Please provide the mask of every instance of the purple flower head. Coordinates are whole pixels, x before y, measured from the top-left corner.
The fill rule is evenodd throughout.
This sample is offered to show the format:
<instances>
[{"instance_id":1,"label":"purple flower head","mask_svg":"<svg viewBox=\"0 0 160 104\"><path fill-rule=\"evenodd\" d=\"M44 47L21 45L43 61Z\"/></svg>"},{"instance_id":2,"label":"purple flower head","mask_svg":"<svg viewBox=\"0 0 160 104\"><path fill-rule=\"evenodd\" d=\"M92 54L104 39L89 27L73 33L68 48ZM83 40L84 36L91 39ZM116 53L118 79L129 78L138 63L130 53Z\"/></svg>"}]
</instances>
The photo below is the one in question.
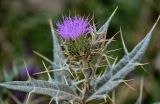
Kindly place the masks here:
<instances>
[{"instance_id":1,"label":"purple flower head","mask_svg":"<svg viewBox=\"0 0 160 104\"><path fill-rule=\"evenodd\" d=\"M87 18L86 20L84 17L77 16L73 16L75 17L70 18L72 17L63 17L63 18L62 22L58 21L56 24L57 28L56 30L61 37L66 40L70 39L73 40L77 39L77 38L86 34L92 31L92 27L89 22Z\"/></svg>"}]
</instances>

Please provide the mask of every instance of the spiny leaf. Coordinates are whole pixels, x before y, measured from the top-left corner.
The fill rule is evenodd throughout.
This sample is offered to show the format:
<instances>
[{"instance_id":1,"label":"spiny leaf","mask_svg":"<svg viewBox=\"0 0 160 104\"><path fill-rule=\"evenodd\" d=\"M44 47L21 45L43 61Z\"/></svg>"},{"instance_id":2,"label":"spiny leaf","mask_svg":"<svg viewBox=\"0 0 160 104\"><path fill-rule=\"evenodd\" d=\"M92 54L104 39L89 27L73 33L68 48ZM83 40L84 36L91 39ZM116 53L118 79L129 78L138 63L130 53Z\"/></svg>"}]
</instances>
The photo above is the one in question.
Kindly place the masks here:
<instances>
[{"instance_id":1,"label":"spiny leaf","mask_svg":"<svg viewBox=\"0 0 160 104\"><path fill-rule=\"evenodd\" d=\"M141 40L129 54L128 55L130 56L126 56L126 54L115 66L110 69L106 68L105 72L104 73L100 79L99 80L98 78L96 83L101 85L103 83L109 80L111 76L110 74L112 70L113 75L115 73L124 67L125 65L129 63L128 58L132 59L137 53L140 53L139 49L140 50L142 50L143 52L143 49L141 49L143 44L146 39L150 39L148 40L148 44L151 37L153 30L158 22L159 18L158 17L157 21L152 28L148 33L145 38ZM143 48L145 49L144 52L146 49L147 47ZM140 60L141 60L140 56L139 59Z\"/></svg>"},{"instance_id":2,"label":"spiny leaf","mask_svg":"<svg viewBox=\"0 0 160 104\"><path fill-rule=\"evenodd\" d=\"M34 92L32 93L47 95L52 97L55 98L57 97L59 101L60 100L64 100L79 99L76 95L69 87L69 86L59 83L55 82L51 82L39 80L31 79L33 80L27 81L16 81L1 83L0 86L8 88L13 90L17 90L27 92Z\"/></svg>"},{"instance_id":3,"label":"spiny leaf","mask_svg":"<svg viewBox=\"0 0 160 104\"><path fill-rule=\"evenodd\" d=\"M97 32L97 36L98 34L97 39L97 40L101 39L103 36L107 31L110 23L114 15L118 8L117 6L116 8L109 18L106 22Z\"/></svg>"},{"instance_id":4,"label":"spiny leaf","mask_svg":"<svg viewBox=\"0 0 160 104\"><path fill-rule=\"evenodd\" d=\"M70 78L69 79L69 74L67 70L66 61L66 59L62 51L61 46L59 43L59 41L55 33L55 31L53 27L52 21L50 19L49 23L50 23L52 35L54 48L53 49L53 58L54 56L53 66L54 70L59 69L63 67L64 67L65 70L58 72L54 72L54 79L57 81L61 81L59 82L65 83L65 81L64 77L69 80Z\"/></svg>"},{"instance_id":5,"label":"spiny leaf","mask_svg":"<svg viewBox=\"0 0 160 104\"><path fill-rule=\"evenodd\" d=\"M152 28L148 33L144 39L142 39L142 41L137 44L133 50L129 53L128 52L128 56L126 55L113 67L108 71L104 72L104 73L100 79L97 79L96 83L94 84L96 85L95 88L96 91L88 98L88 102L89 101L96 98L97 95L107 94L113 89L120 84L125 76L130 72L135 69L136 66L138 66L146 51L150 41L152 34L153 31L158 22L160 17L159 17L156 22Z\"/></svg>"}]
</instances>

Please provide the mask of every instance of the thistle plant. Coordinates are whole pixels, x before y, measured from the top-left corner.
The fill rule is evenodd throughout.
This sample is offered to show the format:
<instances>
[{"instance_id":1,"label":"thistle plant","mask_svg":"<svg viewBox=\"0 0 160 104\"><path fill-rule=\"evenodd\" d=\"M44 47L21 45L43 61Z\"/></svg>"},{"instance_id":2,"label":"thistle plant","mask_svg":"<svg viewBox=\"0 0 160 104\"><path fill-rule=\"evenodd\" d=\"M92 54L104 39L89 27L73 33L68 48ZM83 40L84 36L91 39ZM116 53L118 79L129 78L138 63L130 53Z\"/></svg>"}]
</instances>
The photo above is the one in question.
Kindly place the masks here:
<instances>
[{"instance_id":1,"label":"thistle plant","mask_svg":"<svg viewBox=\"0 0 160 104\"><path fill-rule=\"evenodd\" d=\"M48 81L34 79L28 74L28 81L19 81L5 82L0 84L0 86L8 88L14 90L29 92L28 98L33 93L47 95L51 97L50 104L53 100L57 103L64 104L88 104L94 101L102 102L106 102L109 95L118 85L125 81L124 79L127 74L135 69L137 66L142 65L141 61L146 51L152 36L152 33L155 27L158 22L160 17L158 18L156 22L151 29L143 39L135 46L131 52L129 52L124 42L121 29L117 34L121 34L122 43L125 54L124 57L117 62L117 57L111 63L109 54L107 52L108 45L114 40L115 35L107 41L106 37L107 31L110 23L117 9L116 8L104 25L97 31L95 24L90 21L86 18L79 16L67 17L63 17L62 22L56 22L56 29L53 28L53 25L51 19L50 22L51 29L53 40L53 61L51 61L45 57L40 54L36 52L35 53L51 64L53 70L48 70L48 69L43 60L43 64L46 71L40 73L47 73L48 77ZM53 78L50 72L53 72ZM26 70L27 72L27 65Z\"/></svg>"}]
</instances>

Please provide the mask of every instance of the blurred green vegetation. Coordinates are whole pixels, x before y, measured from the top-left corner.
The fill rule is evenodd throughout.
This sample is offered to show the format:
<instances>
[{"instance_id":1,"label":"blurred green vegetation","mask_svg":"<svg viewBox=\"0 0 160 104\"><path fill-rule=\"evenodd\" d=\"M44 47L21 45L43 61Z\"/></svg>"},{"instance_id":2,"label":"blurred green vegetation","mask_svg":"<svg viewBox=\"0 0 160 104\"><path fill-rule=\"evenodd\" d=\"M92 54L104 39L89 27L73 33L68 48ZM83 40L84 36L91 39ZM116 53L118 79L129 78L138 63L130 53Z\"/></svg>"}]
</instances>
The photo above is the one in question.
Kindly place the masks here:
<instances>
[{"instance_id":1,"label":"blurred green vegetation","mask_svg":"<svg viewBox=\"0 0 160 104\"><path fill-rule=\"evenodd\" d=\"M30 64L41 67L41 70L43 70L41 59L33 53L33 49L34 50L42 54L52 60L52 40L50 30L48 23L48 19L51 18L55 21L60 19L62 15L77 14L88 16L90 18L94 17L95 22L98 28L107 20L109 16L118 5L119 8L111 23L107 36L107 38L112 37L115 33L119 31L121 25L124 37L124 39L130 51L136 43L147 33L153 24L160 13L160 0L60 0L21 0L0 0L0 71L1 73L0 78L1 82L6 80L4 76L4 70L9 73L13 71L15 63L17 67L23 66L23 58ZM140 77L144 76L145 81L144 86L143 100L143 104L150 104L157 101L160 101L160 55L160 22L154 32L153 38L149 49L147 53L143 62L150 62L150 64L145 66L146 72L139 67L136 71L127 76L128 78L132 78L136 80L130 82L129 84L133 86L137 91L133 91L127 87L123 83L123 85L116 89L116 104L131 104L135 102L139 95ZM120 36L116 36L116 41L111 44L109 49L116 49L122 47ZM4 97L7 93L3 91L0 91L1 102L9 102L9 97L5 98ZM120 59L124 54L123 49L119 51L113 52L113 57L118 56Z\"/></svg>"}]
</instances>

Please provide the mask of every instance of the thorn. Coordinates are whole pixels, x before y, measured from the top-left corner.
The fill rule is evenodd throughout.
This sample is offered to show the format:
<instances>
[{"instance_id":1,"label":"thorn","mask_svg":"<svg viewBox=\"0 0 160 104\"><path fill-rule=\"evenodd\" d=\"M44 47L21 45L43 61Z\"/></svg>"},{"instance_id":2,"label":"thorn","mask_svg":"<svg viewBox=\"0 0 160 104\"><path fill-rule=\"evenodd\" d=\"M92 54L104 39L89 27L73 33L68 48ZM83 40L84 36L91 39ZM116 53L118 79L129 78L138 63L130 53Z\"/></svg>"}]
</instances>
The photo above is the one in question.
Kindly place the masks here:
<instances>
[{"instance_id":1,"label":"thorn","mask_svg":"<svg viewBox=\"0 0 160 104\"><path fill-rule=\"evenodd\" d=\"M123 83L128 86L131 90L136 91L136 89L130 85L124 80L123 79Z\"/></svg>"},{"instance_id":2,"label":"thorn","mask_svg":"<svg viewBox=\"0 0 160 104\"><path fill-rule=\"evenodd\" d=\"M79 80L77 72L75 70L76 79Z\"/></svg>"},{"instance_id":3,"label":"thorn","mask_svg":"<svg viewBox=\"0 0 160 104\"><path fill-rule=\"evenodd\" d=\"M85 71L84 73L83 69L81 69L82 72L84 77L86 78Z\"/></svg>"},{"instance_id":4,"label":"thorn","mask_svg":"<svg viewBox=\"0 0 160 104\"><path fill-rule=\"evenodd\" d=\"M112 67L114 67L118 59L118 57L116 57L112 65Z\"/></svg>"},{"instance_id":5,"label":"thorn","mask_svg":"<svg viewBox=\"0 0 160 104\"><path fill-rule=\"evenodd\" d=\"M26 104L29 104L29 99L31 95L35 90L35 87L32 88L34 89L30 92L29 93L26 99Z\"/></svg>"},{"instance_id":6,"label":"thorn","mask_svg":"<svg viewBox=\"0 0 160 104\"><path fill-rule=\"evenodd\" d=\"M62 67L62 68L54 70L48 70L48 72L52 72L65 71L69 71L67 70L62 69L65 67ZM47 71L41 71L43 72L34 73L34 75L40 74L47 73ZM46 69L48 69L52 68L50 67L48 68Z\"/></svg>"},{"instance_id":7,"label":"thorn","mask_svg":"<svg viewBox=\"0 0 160 104\"><path fill-rule=\"evenodd\" d=\"M64 77L64 78L66 85L70 86L69 85L69 84L65 76Z\"/></svg>"},{"instance_id":8,"label":"thorn","mask_svg":"<svg viewBox=\"0 0 160 104\"><path fill-rule=\"evenodd\" d=\"M116 49L107 51L107 53L118 51L122 49L123 48L118 48L120 49Z\"/></svg>"},{"instance_id":9,"label":"thorn","mask_svg":"<svg viewBox=\"0 0 160 104\"><path fill-rule=\"evenodd\" d=\"M154 29L158 23L160 19L160 14L159 16L154 24L150 30L148 34L152 33Z\"/></svg>"},{"instance_id":10,"label":"thorn","mask_svg":"<svg viewBox=\"0 0 160 104\"><path fill-rule=\"evenodd\" d=\"M95 32L96 33L97 32L94 21L92 19L93 28L92 26L93 30L91 33L92 39L92 44L95 44L96 36Z\"/></svg>"},{"instance_id":11,"label":"thorn","mask_svg":"<svg viewBox=\"0 0 160 104\"><path fill-rule=\"evenodd\" d=\"M116 12L118 8L118 6L117 6L114 12Z\"/></svg>"},{"instance_id":12,"label":"thorn","mask_svg":"<svg viewBox=\"0 0 160 104\"><path fill-rule=\"evenodd\" d=\"M149 62L147 63L141 63L143 64L139 63L135 63L135 65L139 66L138 65L146 72L148 71L144 68L144 65L151 64Z\"/></svg>"},{"instance_id":13,"label":"thorn","mask_svg":"<svg viewBox=\"0 0 160 104\"><path fill-rule=\"evenodd\" d=\"M72 104L74 104L72 100L69 102Z\"/></svg>"},{"instance_id":14,"label":"thorn","mask_svg":"<svg viewBox=\"0 0 160 104\"><path fill-rule=\"evenodd\" d=\"M51 98L50 102L48 103L51 104L54 99L55 98Z\"/></svg>"},{"instance_id":15,"label":"thorn","mask_svg":"<svg viewBox=\"0 0 160 104\"><path fill-rule=\"evenodd\" d=\"M53 62L49 59L41 54L35 51L32 52L34 53L43 59L48 62L52 65L53 65Z\"/></svg>"},{"instance_id":16,"label":"thorn","mask_svg":"<svg viewBox=\"0 0 160 104\"><path fill-rule=\"evenodd\" d=\"M55 102L56 100L56 104L58 104L58 99L57 96Z\"/></svg>"},{"instance_id":17,"label":"thorn","mask_svg":"<svg viewBox=\"0 0 160 104\"><path fill-rule=\"evenodd\" d=\"M142 65L143 66L151 63L149 62L147 63L133 63L137 65Z\"/></svg>"},{"instance_id":18,"label":"thorn","mask_svg":"<svg viewBox=\"0 0 160 104\"><path fill-rule=\"evenodd\" d=\"M122 80L126 82L133 81L135 79L131 79L127 80Z\"/></svg>"},{"instance_id":19,"label":"thorn","mask_svg":"<svg viewBox=\"0 0 160 104\"><path fill-rule=\"evenodd\" d=\"M104 101L107 102L107 100L106 97L107 99L106 95L102 95L104 96Z\"/></svg>"},{"instance_id":20,"label":"thorn","mask_svg":"<svg viewBox=\"0 0 160 104\"><path fill-rule=\"evenodd\" d=\"M112 102L113 100L112 104L116 104L115 101L115 90L113 90L112 93Z\"/></svg>"},{"instance_id":21,"label":"thorn","mask_svg":"<svg viewBox=\"0 0 160 104\"><path fill-rule=\"evenodd\" d=\"M105 56L106 59L110 69L112 66L108 59L108 56L104 54L102 55Z\"/></svg>"},{"instance_id":22,"label":"thorn","mask_svg":"<svg viewBox=\"0 0 160 104\"><path fill-rule=\"evenodd\" d=\"M94 44L107 42L111 39L102 39L98 41L94 41L96 42ZM112 41L117 41L113 39ZM93 49L96 50L98 49ZM102 48L101 47L101 49L102 49Z\"/></svg>"},{"instance_id":23,"label":"thorn","mask_svg":"<svg viewBox=\"0 0 160 104\"><path fill-rule=\"evenodd\" d=\"M43 60L42 61L42 62L46 71L48 76L48 80L51 81L52 81L52 79L48 70L48 69L45 64Z\"/></svg>"},{"instance_id":24,"label":"thorn","mask_svg":"<svg viewBox=\"0 0 160 104\"><path fill-rule=\"evenodd\" d=\"M111 56L106 55L108 56L107 57L113 60L117 59Z\"/></svg>"},{"instance_id":25,"label":"thorn","mask_svg":"<svg viewBox=\"0 0 160 104\"><path fill-rule=\"evenodd\" d=\"M143 70L146 72L148 71L143 67L145 66L141 65L140 66L142 69Z\"/></svg>"},{"instance_id":26,"label":"thorn","mask_svg":"<svg viewBox=\"0 0 160 104\"><path fill-rule=\"evenodd\" d=\"M155 28L158 23L160 19L160 15L159 15L155 23L152 28L152 30Z\"/></svg>"},{"instance_id":27,"label":"thorn","mask_svg":"<svg viewBox=\"0 0 160 104\"><path fill-rule=\"evenodd\" d=\"M64 59L59 56L58 56L63 64L64 65L68 66L68 64L66 63L68 59Z\"/></svg>"},{"instance_id":28,"label":"thorn","mask_svg":"<svg viewBox=\"0 0 160 104\"><path fill-rule=\"evenodd\" d=\"M80 93L83 93L83 89L82 91L76 84L75 86Z\"/></svg>"},{"instance_id":29,"label":"thorn","mask_svg":"<svg viewBox=\"0 0 160 104\"><path fill-rule=\"evenodd\" d=\"M29 82L31 80L31 76L29 74L27 66L25 62L25 60L23 60L24 62L25 67L27 74Z\"/></svg>"},{"instance_id":30,"label":"thorn","mask_svg":"<svg viewBox=\"0 0 160 104\"><path fill-rule=\"evenodd\" d=\"M103 71L101 71L97 78L97 79L101 77L103 73Z\"/></svg>"},{"instance_id":31,"label":"thorn","mask_svg":"<svg viewBox=\"0 0 160 104\"><path fill-rule=\"evenodd\" d=\"M141 77L141 81L140 90L140 100L142 100L143 92L144 81L144 77Z\"/></svg>"},{"instance_id":32,"label":"thorn","mask_svg":"<svg viewBox=\"0 0 160 104\"><path fill-rule=\"evenodd\" d=\"M68 67L68 71L75 80L76 78L75 77L69 68Z\"/></svg>"},{"instance_id":33,"label":"thorn","mask_svg":"<svg viewBox=\"0 0 160 104\"><path fill-rule=\"evenodd\" d=\"M68 64L65 62L64 61L65 66L66 64L67 70L71 75L74 79L76 79L72 72L71 71Z\"/></svg>"},{"instance_id":34,"label":"thorn","mask_svg":"<svg viewBox=\"0 0 160 104\"><path fill-rule=\"evenodd\" d=\"M34 73L34 75L43 74L48 72L46 71L41 71L43 72ZM49 70L49 72L50 72L50 71Z\"/></svg>"},{"instance_id":35,"label":"thorn","mask_svg":"<svg viewBox=\"0 0 160 104\"><path fill-rule=\"evenodd\" d=\"M121 37L124 50L126 55L129 56L129 53L124 41L122 34L122 31L120 26L120 33ZM129 57L128 56L128 58L129 58Z\"/></svg>"},{"instance_id":36,"label":"thorn","mask_svg":"<svg viewBox=\"0 0 160 104\"><path fill-rule=\"evenodd\" d=\"M113 103L112 98L108 95L107 94L107 98Z\"/></svg>"},{"instance_id":37,"label":"thorn","mask_svg":"<svg viewBox=\"0 0 160 104\"><path fill-rule=\"evenodd\" d=\"M55 99L56 103L57 104L58 104L58 97L57 97L59 93L58 91L56 95L56 101Z\"/></svg>"}]
</instances>

